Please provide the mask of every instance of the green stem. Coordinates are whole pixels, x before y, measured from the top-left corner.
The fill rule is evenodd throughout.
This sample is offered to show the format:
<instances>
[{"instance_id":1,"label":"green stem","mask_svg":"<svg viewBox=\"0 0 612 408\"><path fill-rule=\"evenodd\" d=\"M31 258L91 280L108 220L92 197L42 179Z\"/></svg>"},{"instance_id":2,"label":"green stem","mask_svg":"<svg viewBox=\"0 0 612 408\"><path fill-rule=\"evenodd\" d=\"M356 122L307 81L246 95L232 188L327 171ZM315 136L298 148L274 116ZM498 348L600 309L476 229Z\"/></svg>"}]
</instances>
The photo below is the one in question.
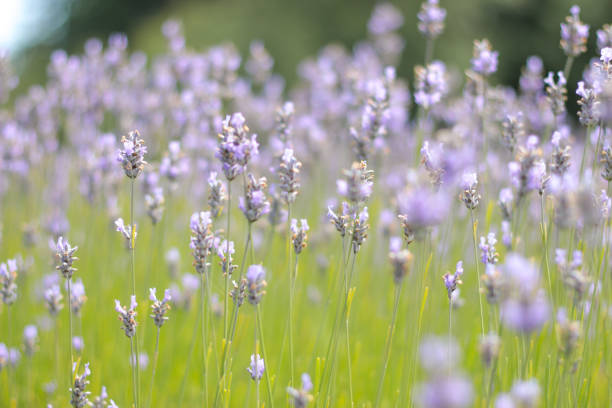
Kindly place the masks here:
<instances>
[{"instance_id":1,"label":"green stem","mask_svg":"<svg viewBox=\"0 0 612 408\"><path fill-rule=\"evenodd\" d=\"M134 178L132 178L130 185L130 235L131 233L130 242L131 263L132 281L132 293L136 298L136 284L135 261L135 240L136 228L134 222ZM134 338L134 346L135 352L133 364L135 366L136 376L136 393L137 397L136 402L136 408L138 408L140 400L139 362L139 348L137 335L135 331Z\"/></svg>"},{"instance_id":2,"label":"green stem","mask_svg":"<svg viewBox=\"0 0 612 408\"><path fill-rule=\"evenodd\" d=\"M260 309L260 305L258 303L256 311L257 324L261 346L264 362L267 366L267 358L265 345L264 340L263 331L263 327ZM270 408L273 408L274 404L273 403L273 399L271 387L271 383L268 369L265 369L264 372L266 377L267 391L270 404Z\"/></svg>"},{"instance_id":3,"label":"green stem","mask_svg":"<svg viewBox=\"0 0 612 408\"><path fill-rule=\"evenodd\" d=\"M225 279L224 308L224 338L227 342L228 330L228 307L229 285L229 264L226 268ZM227 244L226 253L226 257L230 256L229 255L230 230L231 210L231 180L228 180L227 210L227 221L226 240Z\"/></svg>"},{"instance_id":4,"label":"green stem","mask_svg":"<svg viewBox=\"0 0 612 408\"><path fill-rule=\"evenodd\" d=\"M152 370L152 374L150 387L148 400L149 402L147 407L151 407L152 403L153 392L155 380L156 369L158 360L159 350L160 331L160 327L158 327L157 330L156 338L156 342L154 356Z\"/></svg>"},{"instance_id":5,"label":"green stem","mask_svg":"<svg viewBox=\"0 0 612 408\"><path fill-rule=\"evenodd\" d=\"M390 326L389 326L383 362L383 367L381 376L379 382L376 400L374 407L378 407L382 396L382 392L389 359L390 355L392 342L395 330L396 320L402 286L401 282L395 286L394 304L391 322Z\"/></svg>"},{"instance_id":6,"label":"green stem","mask_svg":"<svg viewBox=\"0 0 612 408\"><path fill-rule=\"evenodd\" d=\"M68 339L70 354L69 381L71 383L72 375L73 356L72 339L72 316L71 293L71 278L67 278L67 282L68 298L67 302L68 306L67 308L69 316L69 337Z\"/></svg>"},{"instance_id":7,"label":"green stem","mask_svg":"<svg viewBox=\"0 0 612 408\"><path fill-rule=\"evenodd\" d=\"M567 81L569 81L569 76L571 72L572 64L573 66L574 57L568 56L564 69L563 73L566 80Z\"/></svg>"},{"instance_id":8,"label":"green stem","mask_svg":"<svg viewBox=\"0 0 612 408\"><path fill-rule=\"evenodd\" d=\"M203 365L203 380L204 405L207 405L208 401L208 374L207 365L208 367L207 358L207 326L208 322L207 316L205 311L206 297L206 292L205 285L207 285L207 277L204 276L207 270L207 266L205 266L205 272L201 276L201 283L200 287L201 291L201 333Z\"/></svg>"},{"instance_id":9,"label":"green stem","mask_svg":"<svg viewBox=\"0 0 612 408\"><path fill-rule=\"evenodd\" d=\"M134 351L134 337L130 337L130 342L131 364L132 377L133 387L133 393L134 407L138 407L137 385L136 370L136 366L137 356L135 356Z\"/></svg>"},{"instance_id":10,"label":"green stem","mask_svg":"<svg viewBox=\"0 0 612 408\"><path fill-rule=\"evenodd\" d=\"M476 276L478 284L478 295L480 311L481 327L482 334L484 337L484 322L482 300L481 293L481 289L479 267L479 263L477 251L477 241L476 226L474 222L473 209L470 209L471 222L471 226L473 234L474 255L476 271Z\"/></svg>"},{"instance_id":11,"label":"green stem","mask_svg":"<svg viewBox=\"0 0 612 408\"><path fill-rule=\"evenodd\" d=\"M294 375L294 359L293 336L293 276L291 266L292 259L291 254L291 232L290 228L291 218L291 203L288 203L288 225L287 248L288 269L289 281L289 303L288 320L289 342L290 366L290 386L295 386Z\"/></svg>"}]
</instances>

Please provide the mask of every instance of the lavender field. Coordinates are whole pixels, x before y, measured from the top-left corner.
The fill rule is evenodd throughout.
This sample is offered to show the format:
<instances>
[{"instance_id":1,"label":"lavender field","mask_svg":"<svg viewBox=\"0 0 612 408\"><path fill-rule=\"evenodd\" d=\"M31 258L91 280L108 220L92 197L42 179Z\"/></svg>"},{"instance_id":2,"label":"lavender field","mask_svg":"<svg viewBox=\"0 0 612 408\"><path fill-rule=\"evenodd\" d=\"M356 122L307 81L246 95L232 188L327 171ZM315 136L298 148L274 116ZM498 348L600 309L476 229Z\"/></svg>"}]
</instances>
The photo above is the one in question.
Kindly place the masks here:
<instances>
[{"instance_id":1,"label":"lavender field","mask_svg":"<svg viewBox=\"0 0 612 408\"><path fill-rule=\"evenodd\" d=\"M454 66L435 50L451 17L437 0L425 0L417 16L406 16L390 3L377 3L367 22L367 37L350 49L332 43L298 64L296 81L286 80L275 71L275 58L260 41L253 41L247 54L228 42L201 50L188 46L180 20L168 20L161 27L167 49L152 57L129 47L126 34L88 40L78 56L59 50L51 53L45 84L23 88L9 54L0 51L0 407L404 407L453 408L612 407L612 242L611 238L612 176L612 24L597 28L582 20L580 7L574 5L560 24L559 42L547 44L565 58L565 66L547 66L538 55L524 55L524 66L509 85L495 78L502 57L491 40L475 38L469 66ZM426 49L410 80L397 73L402 53L413 52L398 30L414 20Z\"/></svg>"}]
</instances>

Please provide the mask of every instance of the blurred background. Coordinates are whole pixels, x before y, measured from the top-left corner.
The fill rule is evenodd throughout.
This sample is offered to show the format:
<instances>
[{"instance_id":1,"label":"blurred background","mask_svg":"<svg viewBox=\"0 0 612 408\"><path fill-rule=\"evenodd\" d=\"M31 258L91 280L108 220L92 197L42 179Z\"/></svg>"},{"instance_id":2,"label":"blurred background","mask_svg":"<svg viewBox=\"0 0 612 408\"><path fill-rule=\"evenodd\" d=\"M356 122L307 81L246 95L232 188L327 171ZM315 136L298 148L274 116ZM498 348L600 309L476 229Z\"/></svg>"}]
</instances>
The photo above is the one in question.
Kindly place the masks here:
<instances>
[{"instance_id":1,"label":"blurred background","mask_svg":"<svg viewBox=\"0 0 612 408\"><path fill-rule=\"evenodd\" d=\"M81 53L85 40L91 37L107 38L113 32L127 33L131 50L143 50L151 57L164 51L165 43L160 31L162 23L170 17L183 21L188 46L196 49L227 41L233 42L244 55L253 39L261 39L275 60L274 70L284 76L290 84L296 79L296 67L303 58L316 54L321 47L332 42L350 47L367 35L366 23L376 2L364 0L63 0L0 0L0 48L9 50L21 79L20 90L45 81L46 67L51 51L60 48L72 53ZM488 37L500 54L500 69L493 81L516 85L525 57L537 53L544 59L546 71L563 69L565 58L559 46L559 26L575 1L553 0L440 0L441 6L447 9L446 29L436 44L435 57L462 70L468 66L474 39ZM413 66L423 60L424 42L416 28L417 14L422 0L391 1L403 12L405 21L401 31L407 43L399 69L400 75L411 79ZM612 0L583 0L579 2L582 20L591 26L588 52L577 61L571 80L576 82L587 60L594 56L595 30L612 21Z\"/></svg>"}]
</instances>

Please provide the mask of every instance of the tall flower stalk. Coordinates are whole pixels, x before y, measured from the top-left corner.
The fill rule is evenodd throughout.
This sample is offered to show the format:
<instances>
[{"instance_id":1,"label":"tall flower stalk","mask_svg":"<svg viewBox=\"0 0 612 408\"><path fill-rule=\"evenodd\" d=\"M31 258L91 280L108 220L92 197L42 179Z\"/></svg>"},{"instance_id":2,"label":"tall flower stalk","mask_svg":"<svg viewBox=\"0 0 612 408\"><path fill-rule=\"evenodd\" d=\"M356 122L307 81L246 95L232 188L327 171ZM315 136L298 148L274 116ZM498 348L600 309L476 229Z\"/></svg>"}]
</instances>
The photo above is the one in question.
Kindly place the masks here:
<instances>
[{"instance_id":1,"label":"tall flower stalk","mask_svg":"<svg viewBox=\"0 0 612 408\"><path fill-rule=\"evenodd\" d=\"M144 157L147 152L147 148L137 129L129 133L121 138L122 147L118 152L117 160L120 162L125 174L130 180L130 214L129 237L129 244L131 263L132 287L132 304L136 305L136 283L135 260L135 250L136 228L134 221L134 184L135 180L142 172L146 163ZM134 321L133 332L132 336L128 336L132 344L131 348L135 349L132 354L132 363L135 368L135 404L137 408L140 401L139 356L139 347L136 332L136 327Z\"/></svg>"}]
</instances>

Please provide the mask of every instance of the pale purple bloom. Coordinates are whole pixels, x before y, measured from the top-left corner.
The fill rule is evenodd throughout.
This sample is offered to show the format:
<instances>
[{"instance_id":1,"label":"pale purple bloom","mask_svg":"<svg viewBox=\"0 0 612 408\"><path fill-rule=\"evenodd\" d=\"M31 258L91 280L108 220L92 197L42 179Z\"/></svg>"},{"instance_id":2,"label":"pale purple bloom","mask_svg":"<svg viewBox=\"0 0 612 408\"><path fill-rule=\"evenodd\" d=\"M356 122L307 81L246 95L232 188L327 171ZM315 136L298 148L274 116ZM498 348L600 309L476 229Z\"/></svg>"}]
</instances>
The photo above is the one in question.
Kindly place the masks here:
<instances>
[{"instance_id":1,"label":"pale purple bloom","mask_svg":"<svg viewBox=\"0 0 612 408\"><path fill-rule=\"evenodd\" d=\"M9 351L5 344L4 343L0 343L0 373L4 367L9 364Z\"/></svg>"},{"instance_id":2,"label":"pale purple bloom","mask_svg":"<svg viewBox=\"0 0 612 408\"><path fill-rule=\"evenodd\" d=\"M432 107L441 101L443 97L448 91L446 68L444 64L440 61L434 61L425 67L419 66L415 67L415 87L414 96L416 104L428 109Z\"/></svg>"},{"instance_id":3,"label":"pale purple bloom","mask_svg":"<svg viewBox=\"0 0 612 408\"><path fill-rule=\"evenodd\" d=\"M265 288L267 284L265 280L266 273L264 268L260 265L251 265L248 269L246 275L246 281L248 293L248 301L253 305L258 305L262 298L265 293Z\"/></svg>"},{"instance_id":4,"label":"pale purple bloom","mask_svg":"<svg viewBox=\"0 0 612 408\"><path fill-rule=\"evenodd\" d=\"M375 35L383 35L398 29L403 25L404 19L400 12L395 6L390 3L383 3L376 6L368 23L368 31Z\"/></svg>"},{"instance_id":5,"label":"pale purple bloom","mask_svg":"<svg viewBox=\"0 0 612 408\"><path fill-rule=\"evenodd\" d=\"M24 329L23 338L25 353L28 356L32 356L36 349L36 344L38 340L38 330L36 326L32 325L27 325Z\"/></svg>"},{"instance_id":6,"label":"pale purple bloom","mask_svg":"<svg viewBox=\"0 0 612 408\"><path fill-rule=\"evenodd\" d=\"M543 80L546 85L546 89L547 99L555 116L562 116L565 112L565 105L567 89L566 87L567 81L562 71L557 71L557 81L555 82L553 72L549 72L547 77Z\"/></svg>"},{"instance_id":7,"label":"pale purple bloom","mask_svg":"<svg viewBox=\"0 0 612 408\"><path fill-rule=\"evenodd\" d=\"M151 220L154 225L158 223L162 219L165 203L165 199L163 193L163 189L160 187L155 187L150 194L145 194L145 204L147 212Z\"/></svg>"},{"instance_id":8,"label":"pale purple bloom","mask_svg":"<svg viewBox=\"0 0 612 408\"><path fill-rule=\"evenodd\" d=\"M217 245L217 255L221 261L222 271L224 275L229 273L231 275L238 266L233 264L233 256L235 252L234 242L225 240Z\"/></svg>"},{"instance_id":9,"label":"pale purple bloom","mask_svg":"<svg viewBox=\"0 0 612 408\"><path fill-rule=\"evenodd\" d=\"M77 315L79 314L84 304L87 299L84 286L82 281L83 280L79 279L71 284L71 291L70 304L72 312Z\"/></svg>"},{"instance_id":10,"label":"pale purple bloom","mask_svg":"<svg viewBox=\"0 0 612 408\"><path fill-rule=\"evenodd\" d=\"M447 292L449 300L451 300L453 293L457 290L457 285L462 283L461 278L464 272L463 267L462 261L458 261L456 267L455 273L451 274L447 272L443 277L443 279Z\"/></svg>"},{"instance_id":11,"label":"pale purple bloom","mask_svg":"<svg viewBox=\"0 0 612 408\"><path fill-rule=\"evenodd\" d=\"M299 229L298 226L298 220L292 218L290 228L292 241L295 252L298 256L307 245L309 227L306 219L301 219Z\"/></svg>"},{"instance_id":12,"label":"pale purple bloom","mask_svg":"<svg viewBox=\"0 0 612 408\"><path fill-rule=\"evenodd\" d=\"M417 15L418 21L418 30L427 38L435 38L439 36L444 29L444 22L446 15L446 10L440 7L439 6L439 0L428 0L421 4L421 9Z\"/></svg>"},{"instance_id":13,"label":"pale purple bloom","mask_svg":"<svg viewBox=\"0 0 612 408\"><path fill-rule=\"evenodd\" d=\"M136 332L136 326L137 324L135 320L136 314L137 314L135 310L137 306L136 298L133 294L130 299L130 305L129 309L122 306L119 300L115 300L115 310L119 315L119 319L122 323L122 328L124 331L126 336L130 338L134 336Z\"/></svg>"},{"instance_id":14,"label":"pale purple bloom","mask_svg":"<svg viewBox=\"0 0 612 408\"><path fill-rule=\"evenodd\" d=\"M160 174L168 178L171 182L175 182L179 178L184 175L189 171L189 165L186 157L181 150L181 145L179 141L170 141L168 147L168 153L162 158L159 169Z\"/></svg>"},{"instance_id":15,"label":"pale purple bloom","mask_svg":"<svg viewBox=\"0 0 612 408\"><path fill-rule=\"evenodd\" d=\"M565 23L561 23L561 39L560 44L565 53L569 57L575 57L585 52L586 50L586 44L589 33L589 25L585 24L581 21L579 16L580 8L575 5L570 8L570 16L566 17Z\"/></svg>"},{"instance_id":16,"label":"pale purple bloom","mask_svg":"<svg viewBox=\"0 0 612 408\"><path fill-rule=\"evenodd\" d=\"M80 352L83 350L84 346L84 341L82 337L78 336L74 336L72 339L72 345L76 352Z\"/></svg>"},{"instance_id":17,"label":"pale purple bloom","mask_svg":"<svg viewBox=\"0 0 612 408\"><path fill-rule=\"evenodd\" d=\"M209 188L209 192L208 203L210 207L210 211L213 217L215 218L219 216L221 212L223 203L226 198L225 187L223 183L219 180L217 176L217 172L212 171L209 175L208 180Z\"/></svg>"},{"instance_id":18,"label":"pale purple bloom","mask_svg":"<svg viewBox=\"0 0 612 408\"><path fill-rule=\"evenodd\" d=\"M85 389L89 382L86 378L92 374L89 368L89 363L85 364L83 373L79 376L76 372L77 368L77 363L74 363L72 370L74 377L74 382L71 389L70 387L71 397L70 404L75 408L81 408L86 407L91 405L88 399L91 393Z\"/></svg>"},{"instance_id":19,"label":"pale purple bloom","mask_svg":"<svg viewBox=\"0 0 612 408\"><path fill-rule=\"evenodd\" d=\"M497 241L495 233L489 233L486 238L481 236L479 247L481 251L481 261L485 264L496 264L498 260L498 254L495 248Z\"/></svg>"},{"instance_id":20,"label":"pale purple bloom","mask_svg":"<svg viewBox=\"0 0 612 408\"><path fill-rule=\"evenodd\" d=\"M126 245L128 249L133 248L135 240L137 236L136 228L132 229L132 225L125 225L123 218L117 218L114 223L116 227L116 231L121 233L125 239Z\"/></svg>"},{"instance_id":21,"label":"pale purple bloom","mask_svg":"<svg viewBox=\"0 0 612 408\"><path fill-rule=\"evenodd\" d=\"M265 195L265 190L267 187L267 181L265 177L257 179L250 172L248 175L248 183L246 187L245 197L240 197L239 206L249 222L252 223L256 221L270 211L270 204Z\"/></svg>"},{"instance_id":22,"label":"pale purple bloom","mask_svg":"<svg viewBox=\"0 0 612 408\"><path fill-rule=\"evenodd\" d=\"M301 374L301 388L297 389L292 387L287 387L287 391L291 399L293 406L297 408L302 408L306 407L313 398L309 393L313 389L313 385L310 376L306 373Z\"/></svg>"},{"instance_id":23,"label":"pale purple bloom","mask_svg":"<svg viewBox=\"0 0 612 408\"><path fill-rule=\"evenodd\" d=\"M207 259L214 248L216 243L214 234L212 231L212 221L210 212L206 211L207 212L196 212L191 216L190 223L190 228L192 232L192 235L190 239L190 246L194 260L194 265L197 272L201 274L205 273L207 266L208 266Z\"/></svg>"},{"instance_id":24,"label":"pale purple bloom","mask_svg":"<svg viewBox=\"0 0 612 408\"><path fill-rule=\"evenodd\" d=\"M169 311L170 307L169 303L172 298L169 289L164 290L164 297L160 300L157 299L156 294L156 288L150 288L149 291L150 293L149 298L152 303L151 308L153 313L149 316L154 320L155 325L160 328L168 318L165 314Z\"/></svg>"},{"instance_id":25,"label":"pale purple bloom","mask_svg":"<svg viewBox=\"0 0 612 408\"><path fill-rule=\"evenodd\" d=\"M364 207L354 220L353 222L352 241L353 253L357 254L361 246L367 237L367 233L369 226L368 222L369 218L368 207Z\"/></svg>"},{"instance_id":26,"label":"pale purple bloom","mask_svg":"<svg viewBox=\"0 0 612 408\"><path fill-rule=\"evenodd\" d=\"M477 41L474 42L474 46L473 57L471 61L473 71L486 76L493 74L497 71L498 59L498 52L492 50L491 45L487 39Z\"/></svg>"},{"instance_id":27,"label":"pale purple bloom","mask_svg":"<svg viewBox=\"0 0 612 408\"><path fill-rule=\"evenodd\" d=\"M2 296L2 300L6 305L10 305L14 303L17 299L17 286L16 282L18 269L17 264L15 259L9 259L6 263L4 262L0 264L0 295Z\"/></svg>"},{"instance_id":28,"label":"pale purple bloom","mask_svg":"<svg viewBox=\"0 0 612 408\"><path fill-rule=\"evenodd\" d=\"M294 202L299 192L300 185L298 177L302 164L295 158L293 149L285 149L281 158L280 164L277 170L277 173L280 179L279 189L281 197L285 202L289 204Z\"/></svg>"},{"instance_id":29,"label":"pale purple bloom","mask_svg":"<svg viewBox=\"0 0 612 408\"><path fill-rule=\"evenodd\" d=\"M258 381L262 379L265 369L265 364L263 359L259 355L251 354L251 361L250 365L247 369L253 380Z\"/></svg>"},{"instance_id":30,"label":"pale purple bloom","mask_svg":"<svg viewBox=\"0 0 612 408\"><path fill-rule=\"evenodd\" d=\"M59 263L56 267L57 270L61 272L65 279L70 279L76 269L72 267L74 261L79 259L73 255L79 247L72 247L67 240L60 236L57 241L56 248L56 256L59 262Z\"/></svg>"},{"instance_id":31,"label":"pale purple bloom","mask_svg":"<svg viewBox=\"0 0 612 408\"><path fill-rule=\"evenodd\" d=\"M127 136L123 136L121 140L122 148L118 151L117 158L121 165L125 173L129 178L134 179L141 173L147 163L144 160L144 156L147 152L147 148L144 144L144 140L141 139L138 131L134 130L129 132Z\"/></svg>"},{"instance_id":32,"label":"pale purple bloom","mask_svg":"<svg viewBox=\"0 0 612 408\"><path fill-rule=\"evenodd\" d=\"M59 312L63 308L63 304L61 302L63 298L62 294L61 294L59 285L54 285L49 288L45 290L44 295L45 304L50 314L55 318Z\"/></svg>"},{"instance_id":33,"label":"pale purple bloom","mask_svg":"<svg viewBox=\"0 0 612 408\"><path fill-rule=\"evenodd\" d=\"M226 117L223 122L222 132L221 130L219 145L214 156L221 161L224 174L229 181L231 181L243 172L250 159L258 154L258 150L257 135L248 135L249 130L245 123L245 117L239 112Z\"/></svg>"},{"instance_id":34,"label":"pale purple bloom","mask_svg":"<svg viewBox=\"0 0 612 408\"><path fill-rule=\"evenodd\" d=\"M518 407L527 408L534 408L538 406L540 394L540 388L536 378L523 381L516 381L513 385L510 393L513 400Z\"/></svg>"}]
</instances>

